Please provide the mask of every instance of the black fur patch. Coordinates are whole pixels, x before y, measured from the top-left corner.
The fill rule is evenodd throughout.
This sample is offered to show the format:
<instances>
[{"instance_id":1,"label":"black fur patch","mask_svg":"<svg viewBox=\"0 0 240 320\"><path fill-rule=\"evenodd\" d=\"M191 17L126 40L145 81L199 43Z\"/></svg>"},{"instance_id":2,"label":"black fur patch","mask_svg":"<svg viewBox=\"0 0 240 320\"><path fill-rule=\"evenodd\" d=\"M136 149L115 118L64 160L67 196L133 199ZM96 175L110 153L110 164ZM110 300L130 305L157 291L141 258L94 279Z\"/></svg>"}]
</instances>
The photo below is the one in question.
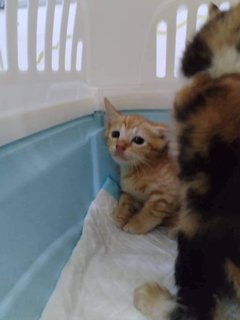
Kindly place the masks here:
<instances>
[{"instance_id":1,"label":"black fur patch","mask_svg":"<svg viewBox=\"0 0 240 320\"><path fill-rule=\"evenodd\" d=\"M228 89L224 86L217 83L213 84L206 90L206 95L211 98L211 97L215 98L217 97L226 98L226 94L228 93Z\"/></svg>"},{"instance_id":2,"label":"black fur patch","mask_svg":"<svg viewBox=\"0 0 240 320\"><path fill-rule=\"evenodd\" d=\"M207 170L208 163L208 159L203 157L200 153L196 153L191 157L185 157L184 152L185 147L182 147L179 155L178 160L180 167L180 171L179 176L181 180L186 181L191 181L196 179L196 175L199 173L205 173Z\"/></svg>"},{"instance_id":3,"label":"black fur patch","mask_svg":"<svg viewBox=\"0 0 240 320\"><path fill-rule=\"evenodd\" d=\"M212 58L212 53L204 40L202 40L198 33L194 38L192 42L188 43L182 60L182 71L185 76L188 77L194 76L197 73L201 71L205 70L211 66Z\"/></svg>"},{"instance_id":4,"label":"black fur patch","mask_svg":"<svg viewBox=\"0 0 240 320\"><path fill-rule=\"evenodd\" d=\"M208 178L210 186L209 190L204 194L200 193L196 190L189 190L187 196L188 205L198 212L201 212L209 217L218 216L231 216L240 215L240 146L240 142L239 140L232 143L223 142L220 137L215 136L210 143L209 151L209 155L206 159L198 155L196 156L187 163L180 164L182 174L181 176L184 180L190 176L194 179L194 175L202 171Z\"/></svg>"},{"instance_id":5,"label":"black fur patch","mask_svg":"<svg viewBox=\"0 0 240 320\"><path fill-rule=\"evenodd\" d=\"M197 190L190 188L188 191L186 200L189 207L199 210L197 211L203 215L206 213L207 216L208 214L208 206L209 204L207 200L207 194L203 194L198 192Z\"/></svg>"},{"instance_id":6,"label":"black fur patch","mask_svg":"<svg viewBox=\"0 0 240 320\"><path fill-rule=\"evenodd\" d=\"M218 83L218 80L215 80L215 82L211 84L208 88L204 89L201 93L197 93L193 96L191 100L189 99L188 103L184 105L179 105L175 104L174 109L174 113L175 119L179 122L185 122L192 114L196 113L200 110L205 107L207 103L207 99L216 99L217 96L219 98L217 99L222 99L226 98L227 95L229 90L224 86Z\"/></svg>"},{"instance_id":7,"label":"black fur patch","mask_svg":"<svg viewBox=\"0 0 240 320\"><path fill-rule=\"evenodd\" d=\"M196 94L193 99L189 101L186 105L182 106L175 106L175 119L180 122L183 122L187 120L190 115L196 112L200 109L206 105L206 97L204 94L200 93L198 94Z\"/></svg>"},{"instance_id":8,"label":"black fur patch","mask_svg":"<svg viewBox=\"0 0 240 320\"><path fill-rule=\"evenodd\" d=\"M187 309L186 311L186 308L179 306L171 312L170 316L170 320L196 320L196 315L194 316L191 310Z\"/></svg>"},{"instance_id":9,"label":"black fur patch","mask_svg":"<svg viewBox=\"0 0 240 320\"><path fill-rule=\"evenodd\" d=\"M187 126L181 133L181 134L178 138L178 144L181 146L188 147L186 148L191 147L192 147L191 136L193 132L193 127L191 126Z\"/></svg>"},{"instance_id":10,"label":"black fur patch","mask_svg":"<svg viewBox=\"0 0 240 320\"><path fill-rule=\"evenodd\" d=\"M220 242L219 239L213 231L206 233L200 233L193 238L190 239L182 234L179 234L178 239L178 256L175 267L175 273L176 283L179 288L178 295L178 301L181 306L175 309L170 318L172 320L194 319L195 320L213 320L212 310L215 308L215 295L221 296L223 293L228 295L229 297L233 295L233 290L231 286L227 281L225 274L225 260L227 256L227 247L226 245L227 237L222 237Z\"/></svg>"},{"instance_id":11,"label":"black fur patch","mask_svg":"<svg viewBox=\"0 0 240 320\"><path fill-rule=\"evenodd\" d=\"M226 296L230 297L234 296L234 290L225 273L225 263L229 259L238 266L240 265L240 251L239 247L240 241L240 152L240 140L236 140L230 143L225 142L218 136L214 136L209 143L209 152L206 158L196 153L190 160L188 164L180 161L183 179L190 177L197 179L197 173L202 172L209 178L210 188L203 194L196 189L190 188L187 194L187 205L190 210L201 216L201 223L209 225L206 229L202 226L199 232L190 238L182 233L178 234L178 255L175 266L175 274L176 284L179 288L178 297L178 301L181 306L175 309L170 318L172 320L181 320L190 318L196 320L213 320L212 310L215 308L215 296Z\"/></svg>"},{"instance_id":12,"label":"black fur patch","mask_svg":"<svg viewBox=\"0 0 240 320\"><path fill-rule=\"evenodd\" d=\"M237 43L236 48L237 51L240 52L240 43Z\"/></svg>"}]
</instances>

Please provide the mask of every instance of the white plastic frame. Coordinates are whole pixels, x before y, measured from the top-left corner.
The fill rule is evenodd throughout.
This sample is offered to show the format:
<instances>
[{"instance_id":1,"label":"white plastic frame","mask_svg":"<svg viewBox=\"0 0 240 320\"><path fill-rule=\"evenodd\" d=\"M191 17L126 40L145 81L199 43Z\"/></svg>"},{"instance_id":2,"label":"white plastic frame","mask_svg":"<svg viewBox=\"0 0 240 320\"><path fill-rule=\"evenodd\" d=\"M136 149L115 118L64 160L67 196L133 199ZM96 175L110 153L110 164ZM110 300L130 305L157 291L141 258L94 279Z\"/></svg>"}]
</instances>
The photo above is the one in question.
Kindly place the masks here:
<instances>
[{"instance_id":1,"label":"white plastic frame","mask_svg":"<svg viewBox=\"0 0 240 320\"><path fill-rule=\"evenodd\" d=\"M102 110L104 96L108 96L119 108L171 108L175 91L184 83L181 77L175 78L174 73L176 34L176 16L178 8L183 5L187 7L188 12L187 21L187 39L193 34L196 28L197 11L200 5L208 2L200 0L130 0L63 0L63 14L60 22L59 61L59 69L54 71L52 62L54 11L56 5L55 0L46 0L46 23L44 45L44 51L45 65L43 70L38 70L36 57L38 0L28 0L27 60L28 70L20 70L18 62L18 43L17 20L18 0L6 1L6 24L7 70L0 71L0 144L6 143L46 128L97 110ZM165 21L167 25L167 50L166 75L162 78L156 78L156 44L157 26L160 21ZM71 60L70 70L66 70L65 63L67 35L67 27L70 7L72 2L76 2L76 15L72 37ZM83 44L83 58L81 71L76 69L77 47L81 40ZM216 4L235 1L222 1L216 0Z\"/></svg>"}]
</instances>

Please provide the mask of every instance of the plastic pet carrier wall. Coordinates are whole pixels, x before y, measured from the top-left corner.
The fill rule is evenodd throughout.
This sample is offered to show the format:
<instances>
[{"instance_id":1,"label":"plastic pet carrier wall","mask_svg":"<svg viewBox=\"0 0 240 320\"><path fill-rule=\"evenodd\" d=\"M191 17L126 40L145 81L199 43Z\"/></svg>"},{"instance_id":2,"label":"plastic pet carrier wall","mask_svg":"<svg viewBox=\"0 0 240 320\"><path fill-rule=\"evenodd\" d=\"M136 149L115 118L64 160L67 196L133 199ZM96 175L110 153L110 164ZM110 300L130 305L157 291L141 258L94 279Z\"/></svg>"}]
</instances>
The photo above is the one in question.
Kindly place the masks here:
<instances>
[{"instance_id":1,"label":"plastic pet carrier wall","mask_svg":"<svg viewBox=\"0 0 240 320\"><path fill-rule=\"evenodd\" d=\"M140 113L154 120L168 121L175 92L183 83L179 70L180 59L187 39L198 29L207 18L208 3L200 0L57 0L0 0L0 179L1 183L0 200L0 320L32 320L39 319L55 287L61 272L81 235L83 223L90 204L109 176L117 181L118 173L109 155L103 138L104 126L103 97L107 96L119 110ZM214 1L224 10L229 7L229 2ZM80 319L95 319L84 315ZM63 316L60 320L69 319Z\"/></svg>"}]
</instances>

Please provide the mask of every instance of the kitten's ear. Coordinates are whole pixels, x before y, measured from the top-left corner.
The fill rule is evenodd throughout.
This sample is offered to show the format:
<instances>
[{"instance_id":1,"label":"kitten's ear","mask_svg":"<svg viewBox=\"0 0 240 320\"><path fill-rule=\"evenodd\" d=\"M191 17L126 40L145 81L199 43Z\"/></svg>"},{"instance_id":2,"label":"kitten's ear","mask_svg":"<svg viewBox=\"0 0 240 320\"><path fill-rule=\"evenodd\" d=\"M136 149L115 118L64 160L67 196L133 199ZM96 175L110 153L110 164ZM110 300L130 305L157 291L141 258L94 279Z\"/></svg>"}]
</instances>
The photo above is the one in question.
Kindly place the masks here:
<instances>
[{"instance_id":1,"label":"kitten's ear","mask_svg":"<svg viewBox=\"0 0 240 320\"><path fill-rule=\"evenodd\" d=\"M155 134L164 140L168 141L169 129L167 125L163 124L157 124L153 126L152 129Z\"/></svg>"},{"instance_id":2,"label":"kitten's ear","mask_svg":"<svg viewBox=\"0 0 240 320\"><path fill-rule=\"evenodd\" d=\"M214 3L210 3L208 10L208 20L210 20L214 18L217 14L221 12L221 11Z\"/></svg>"},{"instance_id":3,"label":"kitten's ear","mask_svg":"<svg viewBox=\"0 0 240 320\"><path fill-rule=\"evenodd\" d=\"M104 99L104 103L106 112L106 120L108 124L110 124L114 121L120 118L121 116L121 115L115 108L109 100L105 97Z\"/></svg>"}]
</instances>

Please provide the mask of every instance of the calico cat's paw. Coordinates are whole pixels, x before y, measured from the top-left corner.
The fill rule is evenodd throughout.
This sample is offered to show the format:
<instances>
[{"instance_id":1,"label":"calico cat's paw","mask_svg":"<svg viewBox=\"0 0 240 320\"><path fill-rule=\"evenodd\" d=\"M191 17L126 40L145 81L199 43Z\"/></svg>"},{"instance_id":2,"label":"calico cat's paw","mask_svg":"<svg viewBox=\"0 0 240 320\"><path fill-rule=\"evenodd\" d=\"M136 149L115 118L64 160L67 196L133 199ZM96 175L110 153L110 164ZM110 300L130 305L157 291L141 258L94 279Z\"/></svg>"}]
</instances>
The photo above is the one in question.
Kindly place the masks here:
<instances>
[{"instance_id":1,"label":"calico cat's paw","mask_svg":"<svg viewBox=\"0 0 240 320\"><path fill-rule=\"evenodd\" d=\"M168 314L174 306L175 304L171 297L171 296L168 290L159 286L157 282L150 282L141 286L135 290L134 295L134 304L136 308L149 318L154 320L156 319L160 319L164 320L167 319Z\"/></svg>"}]
</instances>

